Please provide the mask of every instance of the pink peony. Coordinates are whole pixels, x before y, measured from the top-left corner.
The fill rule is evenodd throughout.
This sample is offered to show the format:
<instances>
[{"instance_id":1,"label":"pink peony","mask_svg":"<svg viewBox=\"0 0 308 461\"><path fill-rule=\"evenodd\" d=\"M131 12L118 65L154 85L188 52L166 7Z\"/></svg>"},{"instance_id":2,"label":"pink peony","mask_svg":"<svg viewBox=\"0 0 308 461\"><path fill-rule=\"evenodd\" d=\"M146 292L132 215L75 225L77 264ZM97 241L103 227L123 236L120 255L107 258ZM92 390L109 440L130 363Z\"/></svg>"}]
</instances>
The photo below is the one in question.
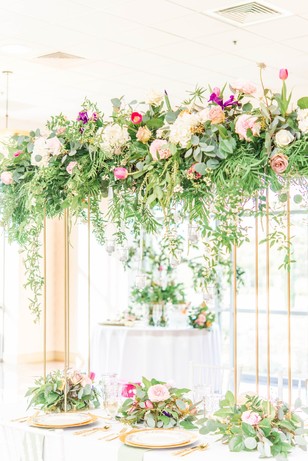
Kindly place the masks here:
<instances>
[{"instance_id":1,"label":"pink peony","mask_svg":"<svg viewBox=\"0 0 308 461\"><path fill-rule=\"evenodd\" d=\"M270 159L270 165L272 169L276 174L280 174L284 172L287 169L288 165L288 157L285 155L281 153L277 153L272 157Z\"/></svg>"},{"instance_id":2,"label":"pink peony","mask_svg":"<svg viewBox=\"0 0 308 461\"><path fill-rule=\"evenodd\" d=\"M235 132L239 135L240 139L244 139L248 141L250 141L249 137L248 139L247 132L249 128L254 136L258 136L260 132L260 123L256 120L258 120L257 117L246 114L240 115L237 119L235 126Z\"/></svg>"},{"instance_id":3,"label":"pink peony","mask_svg":"<svg viewBox=\"0 0 308 461\"><path fill-rule=\"evenodd\" d=\"M135 396L136 392L136 385L140 385L142 383L127 383L123 385L122 391L121 393L122 397L131 398L132 398Z\"/></svg>"},{"instance_id":4,"label":"pink peony","mask_svg":"<svg viewBox=\"0 0 308 461\"><path fill-rule=\"evenodd\" d=\"M279 78L282 80L286 80L288 77L288 70L286 69L280 69L279 74Z\"/></svg>"},{"instance_id":5,"label":"pink peony","mask_svg":"<svg viewBox=\"0 0 308 461\"><path fill-rule=\"evenodd\" d=\"M149 399L153 402L159 402L167 400L170 398L170 394L168 389L166 385L161 384L157 384L152 386L148 389L148 395Z\"/></svg>"},{"instance_id":6,"label":"pink peony","mask_svg":"<svg viewBox=\"0 0 308 461\"><path fill-rule=\"evenodd\" d=\"M168 147L167 141L160 139L156 139L151 143L150 148L150 152L154 160L162 159L166 159L171 156L171 153L169 148Z\"/></svg>"},{"instance_id":7,"label":"pink peony","mask_svg":"<svg viewBox=\"0 0 308 461\"><path fill-rule=\"evenodd\" d=\"M195 322L196 323L201 326L202 325L204 325L206 321L206 316L203 314L199 314L199 315Z\"/></svg>"},{"instance_id":8,"label":"pink peony","mask_svg":"<svg viewBox=\"0 0 308 461\"><path fill-rule=\"evenodd\" d=\"M257 88L256 87L253 83L245 81L237 81L232 84L231 83L231 88L242 93L248 94L252 94L256 92Z\"/></svg>"},{"instance_id":9,"label":"pink peony","mask_svg":"<svg viewBox=\"0 0 308 461\"><path fill-rule=\"evenodd\" d=\"M260 415L257 413L249 410L242 413L241 420L246 423L252 425L257 425L262 419Z\"/></svg>"},{"instance_id":10,"label":"pink peony","mask_svg":"<svg viewBox=\"0 0 308 461\"><path fill-rule=\"evenodd\" d=\"M216 124L223 123L225 120L225 115L223 109L219 106L218 105L211 107L211 108L208 113L208 116L211 121L211 124Z\"/></svg>"},{"instance_id":11,"label":"pink peony","mask_svg":"<svg viewBox=\"0 0 308 461\"><path fill-rule=\"evenodd\" d=\"M140 124L142 122L142 118L143 118L141 114L137 112L133 112L131 115L131 120L133 124Z\"/></svg>"},{"instance_id":12,"label":"pink peony","mask_svg":"<svg viewBox=\"0 0 308 461\"><path fill-rule=\"evenodd\" d=\"M95 373L91 371L89 375L89 378L92 380L90 381L94 381L95 377Z\"/></svg>"},{"instance_id":13,"label":"pink peony","mask_svg":"<svg viewBox=\"0 0 308 461\"><path fill-rule=\"evenodd\" d=\"M2 171L0 178L3 184L8 185L12 184L13 182L13 178L11 173L7 171L3 172Z\"/></svg>"},{"instance_id":14,"label":"pink peony","mask_svg":"<svg viewBox=\"0 0 308 461\"><path fill-rule=\"evenodd\" d=\"M66 168L66 171L70 174L74 173L73 172L73 169L77 166L78 162L74 161L73 161L69 162L69 163Z\"/></svg>"},{"instance_id":15,"label":"pink peony","mask_svg":"<svg viewBox=\"0 0 308 461\"><path fill-rule=\"evenodd\" d=\"M146 400L145 403L145 408L149 409L153 409L153 407L154 407L152 402L150 400Z\"/></svg>"},{"instance_id":16,"label":"pink peony","mask_svg":"<svg viewBox=\"0 0 308 461\"><path fill-rule=\"evenodd\" d=\"M14 153L14 157L18 157L24 152L22 150L18 150Z\"/></svg>"},{"instance_id":17,"label":"pink peony","mask_svg":"<svg viewBox=\"0 0 308 461\"><path fill-rule=\"evenodd\" d=\"M126 179L128 175L128 170L126 168L122 167L116 167L113 172L114 174L115 179L122 180Z\"/></svg>"}]
</instances>

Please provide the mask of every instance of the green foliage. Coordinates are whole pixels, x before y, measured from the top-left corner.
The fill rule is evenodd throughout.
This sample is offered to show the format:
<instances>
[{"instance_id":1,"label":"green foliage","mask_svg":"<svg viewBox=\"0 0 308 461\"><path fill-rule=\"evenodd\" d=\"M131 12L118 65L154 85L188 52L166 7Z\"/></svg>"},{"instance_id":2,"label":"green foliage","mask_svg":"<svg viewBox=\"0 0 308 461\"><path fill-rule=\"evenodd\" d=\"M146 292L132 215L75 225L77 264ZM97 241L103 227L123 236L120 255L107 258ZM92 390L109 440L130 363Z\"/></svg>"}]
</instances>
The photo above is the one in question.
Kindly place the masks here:
<instances>
[{"instance_id":1,"label":"green foliage","mask_svg":"<svg viewBox=\"0 0 308 461\"><path fill-rule=\"evenodd\" d=\"M47 412L63 412L65 409L65 392L66 394L66 411L80 411L92 408L97 408L100 406L99 397L99 393L93 383L93 377L90 377L86 374L76 370L68 370L66 376L66 381L64 371L56 370L48 374L45 380L42 376L35 380L35 386L28 389L25 397L29 397L29 404L28 408L32 406Z\"/></svg>"},{"instance_id":2,"label":"green foliage","mask_svg":"<svg viewBox=\"0 0 308 461\"><path fill-rule=\"evenodd\" d=\"M215 313L209 311L207 304L204 301L199 307L193 308L190 311L188 317L189 324L194 328L201 329L209 329L213 326L212 325L215 320Z\"/></svg>"},{"instance_id":3,"label":"green foliage","mask_svg":"<svg viewBox=\"0 0 308 461\"><path fill-rule=\"evenodd\" d=\"M260 457L268 457L287 458L289 454L296 445L306 450L308 430L304 428L304 423L298 415L291 411L283 402L279 401L274 403L263 399L256 395L251 396L247 395L241 404L236 403L234 396L229 390L225 397L220 403L220 409L214 413L213 417L207 418L198 424L201 424L200 433L204 434L213 433L221 435L221 439L223 443L228 443L230 451L236 452L258 450Z\"/></svg>"}]
</instances>

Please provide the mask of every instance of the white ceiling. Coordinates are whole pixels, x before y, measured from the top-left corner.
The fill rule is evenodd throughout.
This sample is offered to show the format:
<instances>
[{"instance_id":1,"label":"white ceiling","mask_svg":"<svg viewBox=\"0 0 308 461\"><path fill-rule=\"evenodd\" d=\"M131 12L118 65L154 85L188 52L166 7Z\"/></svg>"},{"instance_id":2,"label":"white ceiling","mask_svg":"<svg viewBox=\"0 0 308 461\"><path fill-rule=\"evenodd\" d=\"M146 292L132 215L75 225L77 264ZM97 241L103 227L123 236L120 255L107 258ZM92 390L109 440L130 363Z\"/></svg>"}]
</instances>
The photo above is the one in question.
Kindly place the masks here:
<instances>
[{"instance_id":1,"label":"white ceiling","mask_svg":"<svg viewBox=\"0 0 308 461\"><path fill-rule=\"evenodd\" d=\"M286 17L244 27L236 27L228 23L209 17L206 12L215 8L227 7L241 2L237 0L16 0L0 0L0 71L11 70L9 98L9 123L11 128L25 129L43 125L48 116L62 112L71 117L75 116L85 96L98 103L105 113L111 113L110 99L125 94L128 100L138 98L142 99L150 89L167 90L173 103L186 98L186 91L193 90L196 84L218 86L236 79L249 79L258 84L258 69L255 62L263 62L267 64L265 79L267 85L279 88L278 69L284 67L289 68L288 88L294 88L294 97L308 93L308 0L272 0L270 6L288 10L291 14ZM60 51L85 58L77 60L56 60L38 59L39 56ZM5 100L5 76L0 72L0 128L4 128Z\"/></svg>"}]
</instances>

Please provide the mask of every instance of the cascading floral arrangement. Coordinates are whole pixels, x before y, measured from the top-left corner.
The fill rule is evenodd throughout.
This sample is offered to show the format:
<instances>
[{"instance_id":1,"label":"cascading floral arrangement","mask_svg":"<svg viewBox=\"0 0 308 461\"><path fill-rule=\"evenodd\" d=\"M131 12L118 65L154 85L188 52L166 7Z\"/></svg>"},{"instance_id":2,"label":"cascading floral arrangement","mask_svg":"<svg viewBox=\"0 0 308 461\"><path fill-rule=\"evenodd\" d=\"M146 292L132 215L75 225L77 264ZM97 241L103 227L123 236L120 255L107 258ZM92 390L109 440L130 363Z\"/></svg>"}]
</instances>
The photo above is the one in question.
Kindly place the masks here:
<instances>
[{"instance_id":1,"label":"cascading floral arrangement","mask_svg":"<svg viewBox=\"0 0 308 461\"><path fill-rule=\"evenodd\" d=\"M206 302L202 302L202 304L198 307L197 307L190 309L188 317L189 326L190 324L193 328L200 329L211 329L212 325L215 320L215 313L211 312Z\"/></svg>"},{"instance_id":2,"label":"cascading floral arrangement","mask_svg":"<svg viewBox=\"0 0 308 461\"><path fill-rule=\"evenodd\" d=\"M282 90L276 94L263 86L262 71L264 65L260 65L263 97L255 97L256 87L249 82L233 82L229 87L208 89L198 88L178 107L172 108L167 94L151 94L146 102L126 104L123 99L112 99L113 115L107 120L96 106L86 100L76 120L69 120L63 115L52 117L47 124L48 134L32 130L28 136L17 136L12 139L8 156L0 156L0 208L1 222L6 228L10 239L18 241L25 252L27 283L33 292L30 307L38 319L40 314L40 293L43 282L39 267L40 252L39 239L45 215L49 218L60 217L65 209L69 207L71 216L86 218L85 208L89 205L93 230L99 241L103 243L105 222L112 221L117 229L115 237L120 245L125 239L125 229L131 229L137 236L142 227L146 232L161 231L171 252L176 252L177 244L176 228L179 220L186 219L198 225L205 247L205 278L212 278L221 253L247 240L247 230L241 218L255 212L251 197L259 197L259 214L265 209L265 188L271 188L285 203L290 183L297 184L301 192L293 198L298 202L308 203L306 176L308 172L308 98L301 98L296 109L290 109L291 96L286 89L287 69L281 69ZM286 236L274 230L268 237L273 242L278 240L279 247L287 248ZM107 216L100 211L100 201L108 195L110 204ZM283 265L291 263L289 251ZM157 209L163 218L163 222L157 219Z\"/></svg>"}]
</instances>

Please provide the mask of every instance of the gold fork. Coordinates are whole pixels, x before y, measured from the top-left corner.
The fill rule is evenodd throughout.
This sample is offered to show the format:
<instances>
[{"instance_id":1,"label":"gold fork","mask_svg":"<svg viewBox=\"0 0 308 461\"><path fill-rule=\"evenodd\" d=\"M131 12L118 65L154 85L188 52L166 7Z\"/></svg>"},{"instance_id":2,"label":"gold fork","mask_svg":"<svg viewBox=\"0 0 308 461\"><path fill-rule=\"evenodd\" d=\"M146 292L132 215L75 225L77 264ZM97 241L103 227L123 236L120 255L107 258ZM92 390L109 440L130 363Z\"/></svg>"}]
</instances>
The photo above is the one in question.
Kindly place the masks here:
<instances>
[{"instance_id":1,"label":"gold fork","mask_svg":"<svg viewBox=\"0 0 308 461\"><path fill-rule=\"evenodd\" d=\"M77 431L72 434L76 435L81 436L86 436L91 435L97 432L102 431L108 430L110 427L110 425L105 425L102 427L98 427L85 430Z\"/></svg>"},{"instance_id":2,"label":"gold fork","mask_svg":"<svg viewBox=\"0 0 308 461\"><path fill-rule=\"evenodd\" d=\"M30 415L14 419L11 420L11 422L25 422L31 419L36 417L37 415L38 417L39 411L37 411L32 415Z\"/></svg>"},{"instance_id":3,"label":"gold fork","mask_svg":"<svg viewBox=\"0 0 308 461\"><path fill-rule=\"evenodd\" d=\"M187 448L183 450L178 451L173 454L176 456L180 456L180 457L188 455L196 451L201 451L205 450L210 446L206 443L205 443L192 447Z\"/></svg>"},{"instance_id":4,"label":"gold fork","mask_svg":"<svg viewBox=\"0 0 308 461\"><path fill-rule=\"evenodd\" d=\"M126 432L129 429L124 427L117 433L109 434L103 437L100 437L99 440L110 441L111 441L117 438L122 434Z\"/></svg>"}]
</instances>

